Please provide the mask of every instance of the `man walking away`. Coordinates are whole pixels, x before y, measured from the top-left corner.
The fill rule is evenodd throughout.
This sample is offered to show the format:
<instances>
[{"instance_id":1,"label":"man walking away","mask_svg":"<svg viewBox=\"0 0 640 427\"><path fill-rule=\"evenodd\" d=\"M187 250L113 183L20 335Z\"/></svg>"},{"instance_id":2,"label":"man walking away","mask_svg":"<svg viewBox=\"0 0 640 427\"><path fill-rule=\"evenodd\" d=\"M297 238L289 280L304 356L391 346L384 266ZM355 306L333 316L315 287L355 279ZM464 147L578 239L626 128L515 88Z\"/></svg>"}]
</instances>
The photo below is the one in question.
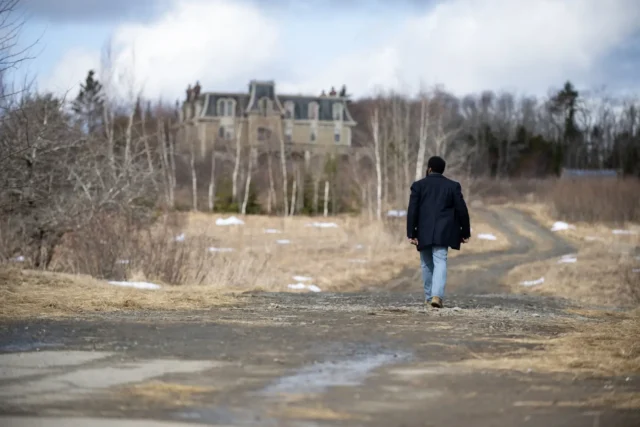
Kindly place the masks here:
<instances>
[{"instance_id":1,"label":"man walking away","mask_svg":"<svg viewBox=\"0 0 640 427\"><path fill-rule=\"evenodd\" d=\"M437 308L442 308L447 275L447 264L448 248L459 250L462 243L468 243L470 236L470 220L468 210L463 197L460 184L443 176L446 164L442 158L435 156L429 159L426 177L412 184L409 205L407 215L407 235L410 243L416 245L420 255L425 297L425 303Z\"/></svg>"}]
</instances>

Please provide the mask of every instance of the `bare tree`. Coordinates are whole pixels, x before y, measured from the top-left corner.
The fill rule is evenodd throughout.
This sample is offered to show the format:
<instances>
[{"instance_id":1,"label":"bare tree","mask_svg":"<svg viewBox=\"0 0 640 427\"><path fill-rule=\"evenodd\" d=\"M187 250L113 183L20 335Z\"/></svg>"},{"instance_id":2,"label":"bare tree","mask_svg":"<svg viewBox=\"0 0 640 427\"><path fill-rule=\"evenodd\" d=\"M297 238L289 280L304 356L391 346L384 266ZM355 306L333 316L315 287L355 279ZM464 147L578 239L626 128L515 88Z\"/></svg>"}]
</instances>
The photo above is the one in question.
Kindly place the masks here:
<instances>
[{"instance_id":1,"label":"bare tree","mask_svg":"<svg viewBox=\"0 0 640 427\"><path fill-rule=\"evenodd\" d=\"M47 268L51 262L55 248L67 233L81 228L97 217L127 210L135 210L141 200L153 202L155 196L152 181L142 151L133 156L127 170L123 163L114 177L108 163L103 162L108 151L104 141L87 135L78 128L65 110L64 102L51 95L28 95L12 105L0 124L0 158L6 158L5 153L18 149L18 155L11 156L0 169L0 228L10 244L3 248L4 254L21 250L35 267Z\"/></svg>"},{"instance_id":2,"label":"bare tree","mask_svg":"<svg viewBox=\"0 0 640 427\"><path fill-rule=\"evenodd\" d=\"M10 71L16 69L21 63L30 59L29 50L36 44L34 43L23 47L19 47L19 38L25 23L22 16L17 13L21 0L0 0L0 108L6 99L21 92L21 90L10 90L7 85L6 77Z\"/></svg>"},{"instance_id":3,"label":"bare tree","mask_svg":"<svg viewBox=\"0 0 640 427\"><path fill-rule=\"evenodd\" d=\"M210 175L210 179L208 189L208 207L210 212L214 212L215 206L216 178L215 180L216 166L216 138L213 138L213 142L210 148L211 152Z\"/></svg>"},{"instance_id":4,"label":"bare tree","mask_svg":"<svg viewBox=\"0 0 640 427\"><path fill-rule=\"evenodd\" d=\"M416 181L422 178L425 170L424 165L427 146L427 139L429 128L429 112L427 106L428 101L425 94L421 94L420 98L420 116L419 139L418 137L419 145L417 156L415 176Z\"/></svg>"},{"instance_id":5,"label":"bare tree","mask_svg":"<svg viewBox=\"0 0 640 427\"><path fill-rule=\"evenodd\" d=\"M240 170L242 149L241 140L241 132L242 128L240 123L235 130L234 135L235 151L234 162L234 166L232 176L232 200L237 203L238 200L238 179Z\"/></svg>"},{"instance_id":6,"label":"bare tree","mask_svg":"<svg viewBox=\"0 0 640 427\"><path fill-rule=\"evenodd\" d=\"M173 150L170 146L170 137L168 133L165 129L166 123L158 117L156 137L161 155L161 167L165 193L165 201L168 208L173 208L175 204L174 191L176 183L175 182L175 175L172 171L170 156L169 152Z\"/></svg>"},{"instance_id":7,"label":"bare tree","mask_svg":"<svg viewBox=\"0 0 640 427\"><path fill-rule=\"evenodd\" d=\"M277 132L280 144L280 155L282 172L283 180L283 191L284 214L285 218L288 214L288 188L287 165L286 150L284 138L284 131L282 128L281 123Z\"/></svg>"},{"instance_id":8,"label":"bare tree","mask_svg":"<svg viewBox=\"0 0 640 427\"><path fill-rule=\"evenodd\" d=\"M375 105L370 119L370 125L373 142L376 176L377 189L376 194L376 217L379 221L382 217L382 200L383 192L382 169L380 134L380 118L379 105Z\"/></svg>"},{"instance_id":9,"label":"bare tree","mask_svg":"<svg viewBox=\"0 0 640 427\"><path fill-rule=\"evenodd\" d=\"M253 161L254 157L257 157L257 153L255 152L255 148L251 148L248 154L247 177L245 183L244 196L241 209L241 214L246 216L248 202L250 195L250 189L253 172Z\"/></svg>"},{"instance_id":10,"label":"bare tree","mask_svg":"<svg viewBox=\"0 0 640 427\"><path fill-rule=\"evenodd\" d=\"M293 176L293 180L291 196L290 215L291 216L295 215L296 204L296 200L298 181L298 171L294 169Z\"/></svg>"},{"instance_id":11,"label":"bare tree","mask_svg":"<svg viewBox=\"0 0 640 427\"><path fill-rule=\"evenodd\" d=\"M269 182L268 186L268 190L267 213L271 215L273 206L277 203L277 197L274 180L273 174L272 159L272 153L269 147L267 154L268 178Z\"/></svg>"},{"instance_id":12,"label":"bare tree","mask_svg":"<svg viewBox=\"0 0 640 427\"><path fill-rule=\"evenodd\" d=\"M324 185L324 203L323 216L326 217L328 216L329 194L330 185L328 180L325 180Z\"/></svg>"},{"instance_id":13,"label":"bare tree","mask_svg":"<svg viewBox=\"0 0 640 427\"><path fill-rule=\"evenodd\" d=\"M192 126L188 125L184 128L187 134L186 138L189 145L189 161L191 177L192 203L192 211L198 211L198 188L197 181L196 158L196 152L197 148L196 139L193 133Z\"/></svg>"},{"instance_id":14,"label":"bare tree","mask_svg":"<svg viewBox=\"0 0 640 427\"><path fill-rule=\"evenodd\" d=\"M113 59L112 44L109 40L102 49L100 75L104 92L103 106L102 110L103 118L103 126L106 138L107 150L107 157L111 170L112 175L116 176L115 145L115 137L114 133L115 119L115 102L113 98L114 86L114 81L113 76L115 67Z\"/></svg>"}]
</instances>

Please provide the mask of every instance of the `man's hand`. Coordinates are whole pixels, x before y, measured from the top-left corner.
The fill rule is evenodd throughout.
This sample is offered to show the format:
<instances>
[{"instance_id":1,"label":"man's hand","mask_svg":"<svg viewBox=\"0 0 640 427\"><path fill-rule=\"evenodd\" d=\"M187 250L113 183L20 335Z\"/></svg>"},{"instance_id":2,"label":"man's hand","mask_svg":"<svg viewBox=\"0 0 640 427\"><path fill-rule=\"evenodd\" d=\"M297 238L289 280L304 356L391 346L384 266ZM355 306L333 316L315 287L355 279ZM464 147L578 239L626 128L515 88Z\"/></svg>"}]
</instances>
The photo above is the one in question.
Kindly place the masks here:
<instances>
[{"instance_id":1,"label":"man's hand","mask_svg":"<svg viewBox=\"0 0 640 427\"><path fill-rule=\"evenodd\" d=\"M463 238L462 241L463 244L465 244L469 242L470 238Z\"/></svg>"},{"instance_id":2,"label":"man's hand","mask_svg":"<svg viewBox=\"0 0 640 427\"><path fill-rule=\"evenodd\" d=\"M408 239L410 244L417 246L418 245L418 241L417 238L410 238Z\"/></svg>"}]
</instances>

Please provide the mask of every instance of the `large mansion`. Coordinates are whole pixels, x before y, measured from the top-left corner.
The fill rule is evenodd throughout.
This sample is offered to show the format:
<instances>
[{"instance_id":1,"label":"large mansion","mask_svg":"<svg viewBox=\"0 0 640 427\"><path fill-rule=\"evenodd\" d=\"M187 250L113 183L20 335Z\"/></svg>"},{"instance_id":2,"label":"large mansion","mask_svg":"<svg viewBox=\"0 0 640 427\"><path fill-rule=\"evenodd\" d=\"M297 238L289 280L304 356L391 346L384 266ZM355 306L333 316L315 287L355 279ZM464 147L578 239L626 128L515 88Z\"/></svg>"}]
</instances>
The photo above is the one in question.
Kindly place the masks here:
<instances>
[{"instance_id":1,"label":"large mansion","mask_svg":"<svg viewBox=\"0 0 640 427\"><path fill-rule=\"evenodd\" d=\"M241 144L259 148L263 145L278 146L283 139L287 146L313 151L317 148L328 149L332 147L345 149L351 146L352 129L356 124L349 111L345 94L332 90L328 95L323 92L320 96L286 95L277 94L274 81L253 81L249 83L248 93L201 92L199 84L187 90L187 97L180 110L180 119L183 124L190 124L204 153L209 144L239 139Z\"/></svg>"}]
</instances>

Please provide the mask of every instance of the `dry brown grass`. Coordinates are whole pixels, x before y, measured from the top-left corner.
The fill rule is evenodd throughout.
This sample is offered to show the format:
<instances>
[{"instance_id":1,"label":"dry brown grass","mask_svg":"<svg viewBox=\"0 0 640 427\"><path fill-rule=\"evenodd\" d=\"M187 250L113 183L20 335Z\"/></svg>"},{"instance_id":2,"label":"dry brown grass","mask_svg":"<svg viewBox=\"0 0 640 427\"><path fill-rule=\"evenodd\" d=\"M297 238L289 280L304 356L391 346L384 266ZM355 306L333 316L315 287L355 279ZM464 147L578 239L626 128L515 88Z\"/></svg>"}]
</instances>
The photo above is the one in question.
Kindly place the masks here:
<instances>
[{"instance_id":1,"label":"dry brown grass","mask_svg":"<svg viewBox=\"0 0 640 427\"><path fill-rule=\"evenodd\" d=\"M368 419L367 417L360 415L352 414L345 412L338 412L317 404L312 407L288 406L283 406L278 409L270 411L270 415L280 418L304 420L331 421L348 420L357 421L364 421Z\"/></svg>"},{"instance_id":2,"label":"dry brown grass","mask_svg":"<svg viewBox=\"0 0 640 427\"><path fill-rule=\"evenodd\" d=\"M596 323L575 319L574 330L560 337L549 340L543 345L543 349L535 351L525 350L507 355L497 359L491 357L474 359L462 363L474 368L507 370L563 373L566 372L599 376L614 376L640 373L640 309L630 313L609 313L606 320L601 320Z\"/></svg>"},{"instance_id":3,"label":"dry brown grass","mask_svg":"<svg viewBox=\"0 0 640 427\"><path fill-rule=\"evenodd\" d=\"M640 260L640 224L628 224L620 229L635 231L638 234L618 235L613 233L614 227L603 224L582 223L574 223L575 229L556 232L571 241L577 249L575 253L578 262L572 263L559 263L559 258L522 265L511 271L504 280L514 292L558 296L576 300L584 303L613 306L618 305L632 305L640 303ZM541 204L517 205L517 207L529 213L543 225L551 227L555 221L552 208ZM541 276L546 280L543 284L525 288L520 282L539 279Z\"/></svg>"},{"instance_id":4,"label":"dry brown grass","mask_svg":"<svg viewBox=\"0 0 640 427\"><path fill-rule=\"evenodd\" d=\"M576 408L593 407L601 407L619 409L640 409L640 393L636 392L614 392L616 391L594 396L584 400L572 401L520 401L514 402L513 406L538 408L545 407L572 407Z\"/></svg>"},{"instance_id":5,"label":"dry brown grass","mask_svg":"<svg viewBox=\"0 0 640 427\"><path fill-rule=\"evenodd\" d=\"M305 276L313 279L310 283L317 285L324 291L346 291L383 283L397 276L404 268L418 264L415 248L405 241L404 218L382 224L359 217L342 216L325 219L298 217L285 218L260 216L248 216L244 218L245 226L216 226L215 221L219 216L192 213L187 215L185 232L187 239L196 237L210 239L217 248L231 248L233 252L216 253L216 257L221 263L221 274L210 284L217 287L252 288L257 286L263 289L281 291L289 290L286 285L296 283L292 276ZM506 238L484 223L474 223L474 232L493 233L499 240L493 241L475 239L472 243L464 246L463 252L478 252L501 249L508 245ZM320 228L308 226L312 222L329 222L337 224L336 228ZM265 230L279 230L277 234L265 233ZM288 240L289 244L278 244L277 240Z\"/></svg>"},{"instance_id":6,"label":"dry brown grass","mask_svg":"<svg viewBox=\"0 0 640 427\"><path fill-rule=\"evenodd\" d=\"M44 272L4 268L0 272L0 317L53 316L109 311L168 309L200 309L227 303L233 299L227 292L237 290L291 291L287 285L297 283L293 276L305 276L313 279L306 283L318 285L323 291L347 291L383 283L397 276L405 267L419 265L415 248L404 239L404 220L382 224L368 221L360 217L342 217L326 219L337 224L335 228L311 228L308 223L324 221L305 217L283 218L247 215L242 226L217 226L214 221L222 216L197 213L185 213L171 220L179 228L152 231L161 237L159 244L148 246L151 253L136 259L136 253L121 255L116 248L107 255L113 265L120 258L131 257L128 264L119 266L124 277L107 277L116 280L146 281L164 285L161 290L141 290L117 287L87 275ZM474 231L492 233L498 237L498 241L476 240L464 247L465 252L501 249L507 245L506 238L482 223L474 223ZM71 260L77 260L67 247L63 247L55 264L61 269L74 271ZM101 272L98 254L91 254L89 264ZM172 241L173 235L185 233L185 241L176 243ZM210 247L232 249L232 252L209 252ZM165 280L179 276L182 286L170 286L175 280ZM144 268L148 262L156 264L158 268ZM278 234L264 233L269 229L280 230ZM278 244L276 240L289 240L289 245Z\"/></svg>"},{"instance_id":7,"label":"dry brown grass","mask_svg":"<svg viewBox=\"0 0 640 427\"><path fill-rule=\"evenodd\" d=\"M160 404L164 406L170 405L179 406L192 404L195 396L216 391L214 387L205 387L163 382L161 381L154 381L146 383L138 384L125 387L119 390L119 394L123 394L130 399L139 399L151 404Z\"/></svg>"},{"instance_id":8,"label":"dry brown grass","mask_svg":"<svg viewBox=\"0 0 640 427\"><path fill-rule=\"evenodd\" d=\"M611 224L623 224L627 222L640 222L640 182L637 178L619 179L597 179L561 179L556 182L548 193L547 198L555 213L559 218L569 221L584 221L592 223L603 222Z\"/></svg>"},{"instance_id":9,"label":"dry brown grass","mask_svg":"<svg viewBox=\"0 0 640 427\"><path fill-rule=\"evenodd\" d=\"M4 267L0 269L0 319L12 318L66 316L102 312L163 309L161 310L202 309L231 303L235 300L231 295L223 293L219 290L204 286L185 288L165 288L158 290L142 290L113 286L89 276L24 270Z\"/></svg>"}]
</instances>

